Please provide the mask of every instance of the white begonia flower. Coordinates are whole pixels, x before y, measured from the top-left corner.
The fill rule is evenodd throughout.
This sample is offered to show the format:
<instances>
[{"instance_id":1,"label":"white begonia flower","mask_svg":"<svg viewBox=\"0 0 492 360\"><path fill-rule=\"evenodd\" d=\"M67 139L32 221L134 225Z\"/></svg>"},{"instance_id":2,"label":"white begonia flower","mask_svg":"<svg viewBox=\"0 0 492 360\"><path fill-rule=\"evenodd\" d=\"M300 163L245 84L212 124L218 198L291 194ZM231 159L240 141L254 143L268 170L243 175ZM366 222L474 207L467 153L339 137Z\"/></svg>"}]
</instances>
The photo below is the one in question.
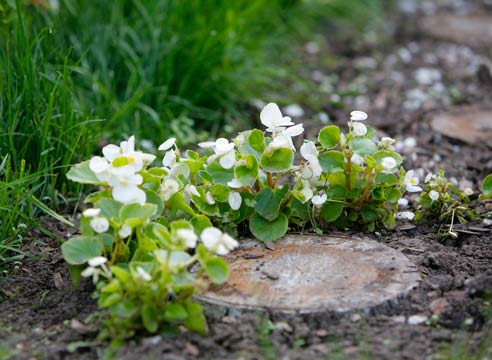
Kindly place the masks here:
<instances>
[{"instance_id":1,"label":"white begonia flower","mask_svg":"<svg viewBox=\"0 0 492 360\"><path fill-rule=\"evenodd\" d=\"M390 137L384 137L380 140L378 145L386 149L390 150L394 150L394 147L392 146L396 141L396 140Z\"/></svg>"},{"instance_id":2,"label":"white begonia flower","mask_svg":"<svg viewBox=\"0 0 492 360\"><path fill-rule=\"evenodd\" d=\"M312 197L311 201L315 207L320 208L327 200L327 195L325 194L321 194L323 195L316 195Z\"/></svg>"},{"instance_id":3,"label":"white begonia flower","mask_svg":"<svg viewBox=\"0 0 492 360\"><path fill-rule=\"evenodd\" d=\"M425 178L424 181L426 183L430 182L430 181L435 179L436 177L436 175L431 173L428 173Z\"/></svg>"},{"instance_id":4,"label":"white begonia flower","mask_svg":"<svg viewBox=\"0 0 492 360\"><path fill-rule=\"evenodd\" d=\"M187 184L184 188L184 190L185 194L189 196L191 198L192 196L196 196L199 197L200 195L200 194L195 186L191 184Z\"/></svg>"},{"instance_id":5,"label":"white begonia flower","mask_svg":"<svg viewBox=\"0 0 492 360\"><path fill-rule=\"evenodd\" d=\"M351 163L358 164L356 165L363 166L364 162L364 157L363 157L356 153L354 153L351 158Z\"/></svg>"},{"instance_id":6,"label":"white begonia flower","mask_svg":"<svg viewBox=\"0 0 492 360\"><path fill-rule=\"evenodd\" d=\"M206 248L214 252L219 255L226 255L232 250L240 244L236 240L229 235L225 233L223 233L218 229L214 227L207 227L201 234L201 240Z\"/></svg>"},{"instance_id":7,"label":"white begonia flower","mask_svg":"<svg viewBox=\"0 0 492 360\"><path fill-rule=\"evenodd\" d=\"M367 133L367 127L362 123L358 122L354 122L353 124L352 122L352 130L355 136L365 136Z\"/></svg>"},{"instance_id":8,"label":"white begonia flower","mask_svg":"<svg viewBox=\"0 0 492 360\"><path fill-rule=\"evenodd\" d=\"M350 113L351 118L349 119L352 121L363 121L367 119L368 117L367 113L366 113L362 111L355 110Z\"/></svg>"},{"instance_id":9,"label":"white begonia flower","mask_svg":"<svg viewBox=\"0 0 492 360\"><path fill-rule=\"evenodd\" d=\"M285 128L294 125L290 117L282 115L281 111L277 104L273 103L269 103L261 110L260 117L261 123L267 127L266 131L274 133L280 128Z\"/></svg>"},{"instance_id":10,"label":"white begonia flower","mask_svg":"<svg viewBox=\"0 0 492 360\"><path fill-rule=\"evenodd\" d=\"M94 216L90 221L90 225L93 230L97 233L102 233L106 232L109 228L109 222L106 218L97 216Z\"/></svg>"},{"instance_id":11,"label":"white begonia flower","mask_svg":"<svg viewBox=\"0 0 492 360\"><path fill-rule=\"evenodd\" d=\"M211 205L214 205L216 201L215 200L212 195L211 192L207 192L206 195L206 202Z\"/></svg>"},{"instance_id":12,"label":"white begonia flower","mask_svg":"<svg viewBox=\"0 0 492 360\"><path fill-rule=\"evenodd\" d=\"M151 275L147 272L141 267L137 267L136 270L137 274L137 278L139 279L147 282L152 280L152 279Z\"/></svg>"},{"instance_id":13,"label":"white begonia flower","mask_svg":"<svg viewBox=\"0 0 492 360\"><path fill-rule=\"evenodd\" d=\"M183 229L178 229L176 232L176 236L180 242L181 241L187 248L195 248L197 243L198 238L196 234L193 230L189 229Z\"/></svg>"},{"instance_id":14,"label":"white begonia flower","mask_svg":"<svg viewBox=\"0 0 492 360\"><path fill-rule=\"evenodd\" d=\"M107 159L97 156L93 156L95 157L92 157L89 163L89 167L100 181L107 182L111 177L111 166Z\"/></svg>"},{"instance_id":15,"label":"white begonia flower","mask_svg":"<svg viewBox=\"0 0 492 360\"><path fill-rule=\"evenodd\" d=\"M164 151L171 149L174 145L175 147L176 142L176 138L170 138L164 142L159 146L158 150L163 151Z\"/></svg>"},{"instance_id":16,"label":"white begonia flower","mask_svg":"<svg viewBox=\"0 0 492 360\"><path fill-rule=\"evenodd\" d=\"M439 192L435 191L436 190L431 190L428 195L429 195L429 198L433 201L435 201L439 199Z\"/></svg>"},{"instance_id":17,"label":"white begonia flower","mask_svg":"<svg viewBox=\"0 0 492 360\"><path fill-rule=\"evenodd\" d=\"M418 178L414 176L414 170L409 170L406 174L404 178L404 184L406 187L406 191L411 192L417 192L422 191L422 187L416 186L420 183Z\"/></svg>"},{"instance_id":18,"label":"white begonia flower","mask_svg":"<svg viewBox=\"0 0 492 360\"><path fill-rule=\"evenodd\" d=\"M123 239L127 238L132 234L132 230L131 226L127 224L123 224L119 230L118 233L119 237Z\"/></svg>"},{"instance_id":19,"label":"white begonia flower","mask_svg":"<svg viewBox=\"0 0 492 360\"><path fill-rule=\"evenodd\" d=\"M169 168L175 165L177 156L175 150L170 150L165 153L165 154L162 162L164 167Z\"/></svg>"},{"instance_id":20,"label":"white begonia flower","mask_svg":"<svg viewBox=\"0 0 492 360\"><path fill-rule=\"evenodd\" d=\"M305 203L310 200L313 196L314 194L309 181L305 180L301 180L301 182L303 186L302 190L300 192L304 197L304 199L303 203Z\"/></svg>"},{"instance_id":21,"label":"white begonia flower","mask_svg":"<svg viewBox=\"0 0 492 360\"><path fill-rule=\"evenodd\" d=\"M233 191L231 191L228 198L228 202L232 210L238 210L241 206L242 202L242 198L239 192Z\"/></svg>"},{"instance_id":22,"label":"white begonia flower","mask_svg":"<svg viewBox=\"0 0 492 360\"><path fill-rule=\"evenodd\" d=\"M172 179L166 179L161 185L160 189L160 193L163 197L164 201L168 201L173 195L179 191L179 186L178 182Z\"/></svg>"},{"instance_id":23,"label":"white begonia flower","mask_svg":"<svg viewBox=\"0 0 492 360\"><path fill-rule=\"evenodd\" d=\"M398 201L398 206L404 208L406 208L408 206L409 202L406 198L400 198Z\"/></svg>"},{"instance_id":24,"label":"white begonia flower","mask_svg":"<svg viewBox=\"0 0 492 360\"><path fill-rule=\"evenodd\" d=\"M232 188L240 188L244 186L237 178L233 178L232 180L227 183L228 186Z\"/></svg>"},{"instance_id":25,"label":"white begonia flower","mask_svg":"<svg viewBox=\"0 0 492 360\"><path fill-rule=\"evenodd\" d=\"M155 158L155 156L151 154L147 154L140 151L135 151L135 137L131 136L128 140L121 142L119 148L117 145L111 144L103 147L102 151L106 159L111 163L118 157L126 157L128 162L129 166L133 167L136 172L140 171L144 165L152 162Z\"/></svg>"},{"instance_id":26,"label":"white begonia flower","mask_svg":"<svg viewBox=\"0 0 492 360\"><path fill-rule=\"evenodd\" d=\"M392 157L386 157L381 160L381 164L385 170L386 170L390 171L395 169L397 165L397 161Z\"/></svg>"},{"instance_id":27,"label":"white begonia flower","mask_svg":"<svg viewBox=\"0 0 492 360\"><path fill-rule=\"evenodd\" d=\"M96 208L89 208L91 209L87 209L81 214L86 217L94 217L99 215L101 211L100 209Z\"/></svg>"},{"instance_id":28,"label":"white begonia flower","mask_svg":"<svg viewBox=\"0 0 492 360\"><path fill-rule=\"evenodd\" d=\"M107 258L106 258L102 256L98 256L93 258L92 258L88 260L88 265L94 267L102 266L104 264L108 261Z\"/></svg>"},{"instance_id":29,"label":"white begonia flower","mask_svg":"<svg viewBox=\"0 0 492 360\"><path fill-rule=\"evenodd\" d=\"M113 187L112 191L112 195L114 199L125 204L138 203L144 205L146 201L146 193L137 186L142 184L143 180L142 176L138 174L135 174L135 170L129 165L122 166L112 169L112 176L108 184Z\"/></svg>"},{"instance_id":30,"label":"white begonia flower","mask_svg":"<svg viewBox=\"0 0 492 360\"><path fill-rule=\"evenodd\" d=\"M303 144L300 149L301 155L307 162L303 167L301 171L301 177L304 179L310 179L314 177L317 178L322 174L322 169L318 157L319 153L313 141L308 141Z\"/></svg>"},{"instance_id":31,"label":"white begonia flower","mask_svg":"<svg viewBox=\"0 0 492 360\"><path fill-rule=\"evenodd\" d=\"M399 212L396 214L396 218L398 219L413 220L413 219L415 215L413 212L409 211L402 211L404 212Z\"/></svg>"},{"instance_id":32,"label":"white begonia flower","mask_svg":"<svg viewBox=\"0 0 492 360\"><path fill-rule=\"evenodd\" d=\"M345 146L346 144L346 138L345 134L341 133L340 134L340 144L341 146Z\"/></svg>"},{"instance_id":33,"label":"white begonia flower","mask_svg":"<svg viewBox=\"0 0 492 360\"><path fill-rule=\"evenodd\" d=\"M466 196L469 196L473 194L473 190L470 188L466 188L463 190L463 194Z\"/></svg>"},{"instance_id":34,"label":"white begonia flower","mask_svg":"<svg viewBox=\"0 0 492 360\"><path fill-rule=\"evenodd\" d=\"M214 152L215 152L215 156L210 157L207 162L210 163L218 157L220 157L219 164L225 169L229 169L233 167L235 163L235 153L234 149L235 145L233 142L229 142L226 138L220 138L213 142L202 142L197 145L203 148L213 148Z\"/></svg>"}]
</instances>

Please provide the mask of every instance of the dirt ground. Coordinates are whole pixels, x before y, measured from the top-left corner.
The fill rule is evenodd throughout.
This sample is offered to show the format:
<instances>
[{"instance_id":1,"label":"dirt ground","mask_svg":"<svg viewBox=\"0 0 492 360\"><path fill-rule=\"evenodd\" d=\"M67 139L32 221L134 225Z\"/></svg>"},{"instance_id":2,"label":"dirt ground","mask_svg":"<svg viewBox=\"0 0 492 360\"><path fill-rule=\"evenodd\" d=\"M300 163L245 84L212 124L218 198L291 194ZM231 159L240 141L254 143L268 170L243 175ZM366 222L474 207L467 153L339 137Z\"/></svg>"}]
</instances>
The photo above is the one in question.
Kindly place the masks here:
<instances>
[{"instance_id":1,"label":"dirt ground","mask_svg":"<svg viewBox=\"0 0 492 360\"><path fill-rule=\"evenodd\" d=\"M450 352L470 346L472 351L487 343L492 347L491 305L492 293L492 229L479 222L462 227L458 240L439 240L436 226L402 226L388 234L367 235L402 252L417 265L423 279L419 287L399 301L345 316L329 313L297 316L241 311L208 314L209 336L205 337L186 332L170 336L141 337L119 349L116 355L118 359L372 359L448 359ZM402 1L388 25L388 38L379 44L360 42L353 45L326 38L326 50L306 49L307 71L313 82L333 89L343 96L331 99L332 105L326 107L325 113L335 124L344 125L348 109L359 109L370 113L370 121L380 132L397 138L399 149L406 157L405 168L418 170L422 179L428 171L443 169L461 185L478 191L481 179L492 170L492 146L488 141L465 142L447 137L431 127L431 119L440 111L468 111L473 108L492 108L492 34L486 47L481 39L466 41L447 33L448 39L424 29L424 24L430 17L443 16L469 17L479 15L492 21L492 6L489 1ZM90 282L85 280L76 290L72 287L68 269L61 256L58 242L38 232L33 232L34 239L25 250L31 253L0 286L0 359L90 359L102 357L107 344L96 342L99 320ZM60 224L48 222L48 229L62 238L70 231ZM324 51L340 58L337 66L323 65ZM306 124L308 135L322 124ZM339 101L347 104L343 110L332 104ZM482 209L490 211L492 206L485 204ZM338 75L335 80L329 75L334 73Z\"/></svg>"}]
</instances>

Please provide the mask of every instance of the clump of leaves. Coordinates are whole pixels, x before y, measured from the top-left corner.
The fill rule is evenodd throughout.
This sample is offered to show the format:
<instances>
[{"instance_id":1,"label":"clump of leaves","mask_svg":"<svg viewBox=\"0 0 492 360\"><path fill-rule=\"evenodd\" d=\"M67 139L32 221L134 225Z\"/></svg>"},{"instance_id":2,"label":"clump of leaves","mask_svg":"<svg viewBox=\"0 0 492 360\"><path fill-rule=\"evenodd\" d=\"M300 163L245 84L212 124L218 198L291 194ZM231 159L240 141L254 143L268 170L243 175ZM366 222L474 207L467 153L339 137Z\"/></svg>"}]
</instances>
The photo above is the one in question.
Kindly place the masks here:
<instances>
[{"instance_id":1,"label":"clump of leaves","mask_svg":"<svg viewBox=\"0 0 492 360\"><path fill-rule=\"evenodd\" d=\"M456 220L460 223L463 224L475 218L475 211L470 206L470 196L474 192L470 189L460 190L456 185L446 179L442 169L438 174L428 174L425 179L424 192L421 193L419 200L419 208L416 212L414 221L422 223L424 222L431 223L450 224L448 231L439 231L440 235L445 236L457 237L457 233L453 231L453 226Z\"/></svg>"}]
</instances>

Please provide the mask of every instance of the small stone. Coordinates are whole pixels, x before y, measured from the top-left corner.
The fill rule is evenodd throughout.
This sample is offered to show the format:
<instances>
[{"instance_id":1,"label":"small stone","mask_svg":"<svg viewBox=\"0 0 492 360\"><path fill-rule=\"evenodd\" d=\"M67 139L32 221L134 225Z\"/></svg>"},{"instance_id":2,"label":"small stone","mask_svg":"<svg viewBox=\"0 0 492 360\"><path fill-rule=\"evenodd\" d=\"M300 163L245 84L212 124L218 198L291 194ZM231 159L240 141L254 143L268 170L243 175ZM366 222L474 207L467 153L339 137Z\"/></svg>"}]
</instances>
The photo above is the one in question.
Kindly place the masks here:
<instances>
[{"instance_id":1,"label":"small stone","mask_svg":"<svg viewBox=\"0 0 492 360\"><path fill-rule=\"evenodd\" d=\"M322 354L324 354L326 355L330 353L329 349L327 345L328 344L321 343L319 344L314 345L309 349L311 349Z\"/></svg>"},{"instance_id":2,"label":"small stone","mask_svg":"<svg viewBox=\"0 0 492 360\"><path fill-rule=\"evenodd\" d=\"M277 272L271 269L263 269L262 272L265 275L270 279L273 280L278 280L280 276Z\"/></svg>"},{"instance_id":3,"label":"small stone","mask_svg":"<svg viewBox=\"0 0 492 360\"><path fill-rule=\"evenodd\" d=\"M230 316L225 316L222 318L222 322L224 323L231 324L238 322L237 321L236 317Z\"/></svg>"},{"instance_id":4,"label":"small stone","mask_svg":"<svg viewBox=\"0 0 492 360\"><path fill-rule=\"evenodd\" d=\"M55 287L60 291L63 286L64 281L60 273L55 273L53 279Z\"/></svg>"},{"instance_id":5,"label":"small stone","mask_svg":"<svg viewBox=\"0 0 492 360\"><path fill-rule=\"evenodd\" d=\"M302 117L304 114L304 110L297 104L293 104L289 105L283 109L284 113L288 116L295 117Z\"/></svg>"},{"instance_id":6,"label":"small stone","mask_svg":"<svg viewBox=\"0 0 492 360\"><path fill-rule=\"evenodd\" d=\"M431 68L420 68L416 70L415 74L415 78L418 83L422 85L431 85L434 83L441 81L441 74L439 70Z\"/></svg>"},{"instance_id":7,"label":"small stone","mask_svg":"<svg viewBox=\"0 0 492 360\"><path fill-rule=\"evenodd\" d=\"M442 297L437 299L436 299L430 303L429 307L433 313L433 314L438 315L440 315L445 309L448 304L448 302L446 298Z\"/></svg>"},{"instance_id":8,"label":"small stone","mask_svg":"<svg viewBox=\"0 0 492 360\"><path fill-rule=\"evenodd\" d=\"M185 345L184 353L188 354L195 357L199 356L200 353L198 347L194 345L189 342L188 341Z\"/></svg>"},{"instance_id":9,"label":"small stone","mask_svg":"<svg viewBox=\"0 0 492 360\"><path fill-rule=\"evenodd\" d=\"M293 331L293 328L286 322L276 322L274 325L276 329L290 333L294 332Z\"/></svg>"},{"instance_id":10,"label":"small stone","mask_svg":"<svg viewBox=\"0 0 492 360\"><path fill-rule=\"evenodd\" d=\"M319 337L325 337L330 333L325 329L319 329L315 331L314 334Z\"/></svg>"},{"instance_id":11,"label":"small stone","mask_svg":"<svg viewBox=\"0 0 492 360\"><path fill-rule=\"evenodd\" d=\"M402 324L406 322L406 317L402 315L398 316L395 316L391 317L391 320L396 323Z\"/></svg>"},{"instance_id":12,"label":"small stone","mask_svg":"<svg viewBox=\"0 0 492 360\"><path fill-rule=\"evenodd\" d=\"M420 314L416 314L418 315L413 315L408 318L408 324L413 325L419 325L425 323L428 319L428 317L424 315Z\"/></svg>"},{"instance_id":13,"label":"small stone","mask_svg":"<svg viewBox=\"0 0 492 360\"><path fill-rule=\"evenodd\" d=\"M70 328L77 332L81 334L87 334L92 332L94 330L89 326L76 319L72 319L70 322Z\"/></svg>"},{"instance_id":14,"label":"small stone","mask_svg":"<svg viewBox=\"0 0 492 360\"><path fill-rule=\"evenodd\" d=\"M162 337L159 335L151 337L150 337L143 339L142 344L146 346L155 346L159 344L162 340Z\"/></svg>"},{"instance_id":15,"label":"small stone","mask_svg":"<svg viewBox=\"0 0 492 360\"><path fill-rule=\"evenodd\" d=\"M276 248L275 244L271 241L269 241L265 243L265 247L269 250L274 251Z\"/></svg>"},{"instance_id":16,"label":"small stone","mask_svg":"<svg viewBox=\"0 0 492 360\"><path fill-rule=\"evenodd\" d=\"M356 322L360 321L362 317L360 316L362 315L356 314L352 314L351 316L351 320L352 322Z\"/></svg>"},{"instance_id":17,"label":"small stone","mask_svg":"<svg viewBox=\"0 0 492 360\"><path fill-rule=\"evenodd\" d=\"M309 41L305 46L306 52L311 55L315 55L319 53L320 49L319 45L315 42L313 41Z\"/></svg>"}]
</instances>

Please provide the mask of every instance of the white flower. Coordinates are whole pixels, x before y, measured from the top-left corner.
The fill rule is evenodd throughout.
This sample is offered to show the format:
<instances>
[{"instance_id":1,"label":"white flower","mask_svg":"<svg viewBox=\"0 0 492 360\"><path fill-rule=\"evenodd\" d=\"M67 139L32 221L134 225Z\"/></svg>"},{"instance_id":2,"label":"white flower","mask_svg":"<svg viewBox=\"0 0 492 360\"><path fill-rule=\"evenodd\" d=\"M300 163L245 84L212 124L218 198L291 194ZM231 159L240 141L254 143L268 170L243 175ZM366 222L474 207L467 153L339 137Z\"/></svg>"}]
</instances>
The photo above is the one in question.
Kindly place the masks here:
<instances>
[{"instance_id":1,"label":"white flower","mask_svg":"<svg viewBox=\"0 0 492 360\"><path fill-rule=\"evenodd\" d=\"M119 228L118 234L120 238L124 239L130 236L132 232L132 230L131 226L127 224L123 224L120 229Z\"/></svg>"},{"instance_id":2,"label":"white flower","mask_svg":"<svg viewBox=\"0 0 492 360\"><path fill-rule=\"evenodd\" d=\"M94 267L102 266L104 264L108 261L107 258L101 256L97 256L97 257L92 258L88 260L88 265Z\"/></svg>"},{"instance_id":3,"label":"white flower","mask_svg":"<svg viewBox=\"0 0 492 360\"><path fill-rule=\"evenodd\" d=\"M345 146L346 144L346 138L345 134L341 133L340 136L340 145Z\"/></svg>"},{"instance_id":4,"label":"white flower","mask_svg":"<svg viewBox=\"0 0 492 360\"><path fill-rule=\"evenodd\" d=\"M399 212L396 214L396 218L398 219L413 220L413 219L415 215L413 212L409 211L402 211L404 212Z\"/></svg>"},{"instance_id":5,"label":"white flower","mask_svg":"<svg viewBox=\"0 0 492 360\"><path fill-rule=\"evenodd\" d=\"M92 209L87 209L81 214L86 217L94 217L100 214L101 210L97 208L90 208Z\"/></svg>"},{"instance_id":6,"label":"white flower","mask_svg":"<svg viewBox=\"0 0 492 360\"><path fill-rule=\"evenodd\" d=\"M137 278L144 281L151 281L152 279L151 275L142 268L141 267L137 267L136 269L137 273Z\"/></svg>"},{"instance_id":7,"label":"white flower","mask_svg":"<svg viewBox=\"0 0 492 360\"><path fill-rule=\"evenodd\" d=\"M109 222L106 218L97 216L91 219L90 224L91 228L97 233L102 233L106 232L109 228Z\"/></svg>"},{"instance_id":8,"label":"white flower","mask_svg":"<svg viewBox=\"0 0 492 360\"><path fill-rule=\"evenodd\" d=\"M184 188L184 190L185 194L189 196L191 198L192 196L196 196L199 197L200 195L200 194L195 186L191 184L187 184Z\"/></svg>"},{"instance_id":9,"label":"white flower","mask_svg":"<svg viewBox=\"0 0 492 360\"><path fill-rule=\"evenodd\" d=\"M171 179L167 179L161 184L160 191L160 192L163 197L164 201L166 201L170 199L173 195L179 191L179 185L175 180Z\"/></svg>"},{"instance_id":10,"label":"white flower","mask_svg":"<svg viewBox=\"0 0 492 360\"><path fill-rule=\"evenodd\" d=\"M313 196L314 194L310 184L309 181L303 180L301 180L301 182L303 186L302 190L299 192L304 196L304 200L303 203L305 203L310 200Z\"/></svg>"},{"instance_id":11,"label":"white flower","mask_svg":"<svg viewBox=\"0 0 492 360\"><path fill-rule=\"evenodd\" d=\"M434 201L438 200L439 196L439 193L437 191L433 190L432 189L429 193L429 196L432 201Z\"/></svg>"},{"instance_id":12,"label":"white flower","mask_svg":"<svg viewBox=\"0 0 492 360\"><path fill-rule=\"evenodd\" d=\"M320 208L327 200L327 195L325 194L321 195L316 195L312 197L311 201L315 207Z\"/></svg>"},{"instance_id":13,"label":"white flower","mask_svg":"<svg viewBox=\"0 0 492 360\"><path fill-rule=\"evenodd\" d=\"M364 158L359 155L360 154L354 153L351 158L351 163L358 164L356 165L362 166L364 163Z\"/></svg>"},{"instance_id":14,"label":"white flower","mask_svg":"<svg viewBox=\"0 0 492 360\"><path fill-rule=\"evenodd\" d=\"M128 140L121 142L119 148L117 145L111 144L103 147L102 151L106 159L111 163L117 158L122 157L126 157L129 166L133 167L136 171L140 171L144 165L152 162L155 158L155 156L151 154L147 154L140 151L135 151L135 137L131 136Z\"/></svg>"},{"instance_id":15,"label":"white flower","mask_svg":"<svg viewBox=\"0 0 492 360\"><path fill-rule=\"evenodd\" d=\"M209 158L207 163L211 163L215 158L220 157L219 162L221 166L225 169L229 169L233 167L235 163L235 154L234 150L235 144L231 142L224 138L220 138L213 142L202 142L197 145L203 148L213 148L214 152L215 152L215 156Z\"/></svg>"},{"instance_id":16,"label":"white flower","mask_svg":"<svg viewBox=\"0 0 492 360\"><path fill-rule=\"evenodd\" d=\"M392 146L395 142L396 140L390 137L383 137L380 141L378 145L386 149L390 150L394 150L393 146Z\"/></svg>"},{"instance_id":17,"label":"white flower","mask_svg":"<svg viewBox=\"0 0 492 360\"><path fill-rule=\"evenodd\" d=\"M414 170L409 170L406 174L404 178L404 184L406 187L406 191L411 192L417 192L422 191L422 187L417 186L419 183L419 179L416 177L414 177Z\"/></svg>"},{"instance_id":18,"label":"white flower","mask_svg":"<svg viewBox=\"0 0 492 360\"><path fill-rule=\"evenodd\" d=\"M175 146L176 142L176 139L174 138L170 138L164 142L159 146L158 150L164 151L168 150L174 146Z\"/></svg>"},{"instance_id":19,"label":"white flower","mask_svg":"<svg viewBox=\"0 0 492 360\"><path fill-rule=\"evenodd\" d=\"M206 202L211 205L214 205L215 203L215 199L214 199L212 194L210 193L212 192L207 192L206 195Z\"/></svg>"},{"instance_id":20,"label":"white flower","mask_svg":"<svg viewBox=\"0 0 492 360\"><path fill-rule=\"evenodd\" d=\"M392 157L386 157L382 159L381 164L385 170L393 170L397 165L397 161Z\"/></svg>"},{"instance_id":21,"label":"white flower","mask_svg":"<svg viewBox=\"0 0 492 360\"><path fill-rule=\"evenodd\" d=\"M365 136L367 133L367 127L362 123L358 122L354 122L353 124L352 122L352 129L355 136Z\"/></svg>"},{"instance_id":22,"label":"white flower","mask_svg":"<svg viewBox=\"0 0 492 360\"><path fill-rule=\"evenodd\" d=\"M89 167L95 174L99 181L107 182L110 179L111 175L111 166L107 159L97 156L93 156L95 157L92 157L89 163Z\"/></svg>"},{"instance_id":23,"label":"white flower","mask_svg":"<svg viewBox=\"0 0 492 360\"><path fill-rule=\"evenodd\" d=\"M176 231L176 235L178 239L179 240L188 248L195 248L197 243L198 238L194 231L190 229L186 229L182 228L184 229L179 229Z\"/></svg>"},{"instance_id":24,"label":"white flower","mask_svg":"<svg viewBox=\"0 0 492 360\"><path fill-rule=\"evenodd\" d=\"M146 201L146 195L144 191L138 188L138 185L142 184L143 180L142 176L139 174L135 174L135 169L128 165L112 168L112 176L108 182L109 185L113 187L112 191L112 195L114 199L125 204L134 203L140 203L142 206Z\"/></svg>"},{"instance_id":25,"label":"white flower","mask_svg":"<svg viewBox=\"0 0 492 360\"><path fill-rule=\"evenodd\" d=\"M426 183L427 183L436 178L436 175L432 174L433 173L428 173L425 178L424 181Z\"/></svg>"},{"instance_id":26,"label":"white flower","mask_svg":"<svg viewBox=\"0 0 492 360\"><path fill-rule=\"evenodd\" d=\"M219 255L225 255L235 248L240 244L229 235L221 232L219 229L213 227L209 227L204 229L201 235L201 239L206 248L217 253Z\"/></svg>"},{"instance_id":27,"label":"white flower","mask_svg":"<svg viewBox=\"0 0 492 360\"><path fill-rule=\"evenodd\" d=\"M321 175L322 171L318 157L318 151L315 145L312 141L309 141L304 143L301 147L300 151L303 158L308 162L303 168L301 172L301 177L304 179L310 179L313 177L318 177Z\"/></svg>"},{"instance_id":28,"label":"white flower","mask_svg":"<svg viewBox=\"0 0 492 360\"><path fill-rule=\"evenodd\" d=\"M170 150L165 153L165 154L162 162L164 167L169 168L175 164L177 156L175 150Z\"/></svg>"},{"instance_id":29,"label":"white flower","mask_svg":"<svg viewBox=\"0 0 492 360\"><path fill-rule=\"evenodd\" d=\"M232 188L239 188L243 187L243 185L237 178L233 178L232 180L227 183L228 186Z\"/></svg>"},{"instance_id":30,"label":"white flower","mask_svg":"<svg viewBox=\"0 0 492 360\"><path fill-rule=\"evenodd\" d=\"M355 110L357 111L352 111L350 114L351 118L349 119L352 121L363 121L367 119L368 117L367 113L360 111Z\"/></svg>"},{"instance_id":31,"label":"white flower","mask_svg":"<svg viewBox=\"0 0 492 360\"><path fill-rule=\"evenodd\" d=\"M409 202L406 198L400 198L398 201L398 206L404 208L406 208L408 206Z\"/></svg>"},{"instance_id":32,"label":"white flower","mask_svg":"<svg viewBox=\"0 0 492 360\"><path fill-rule=\"evenodd\" d=\"M283 128L294 125L290 117L286 116L282 116L280 109L277 104L273 103L268 103L262 110L260 114L261 123L267 127L266 131L274 133L276 132L278 128Z\"/></svg>"},{"instance_id":33,"label":"white flower","mask_svg":"<svg viewBox=\"0 0 492 360\"><path fill-rule=\"evenodd\" d=\"M228 198L228 202L232 210L238 210L241 206L242 202L242 198L239 192L233 191L231 191Z\"/></svg>"}]
</instances>

